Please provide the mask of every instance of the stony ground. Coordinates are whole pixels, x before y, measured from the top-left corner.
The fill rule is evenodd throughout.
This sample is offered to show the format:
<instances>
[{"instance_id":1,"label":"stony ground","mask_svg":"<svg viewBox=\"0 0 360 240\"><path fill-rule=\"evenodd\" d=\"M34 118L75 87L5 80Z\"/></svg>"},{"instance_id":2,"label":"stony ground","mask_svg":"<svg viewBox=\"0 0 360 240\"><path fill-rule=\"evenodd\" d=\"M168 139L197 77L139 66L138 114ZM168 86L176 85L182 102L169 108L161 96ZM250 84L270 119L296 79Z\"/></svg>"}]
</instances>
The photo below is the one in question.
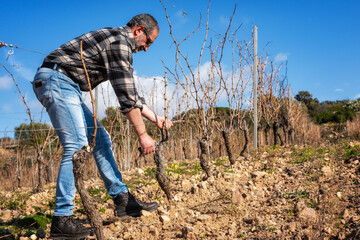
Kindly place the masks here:
<instances>
[{"instance_id":1,"label":"stony ground","mask_svg":"<svg viewBox=\"0 0 360 240\"><path fill-rule=\"evenodd\" d=\"M344 142L335 144L328 143L321 146L299 146L288 148L274 146L246 158L239 158L235 166L230 166L226 158L214 159L211 163L216 176L206 180L197 160L168 163L168 174L173 186L173 198L171 202L167 200L156 181L154 168L138 169L123 173L123 177L133 194L145 201L157 200L161 206L155 213L143 212L142 218L133 218L124 221L114 220L113 213L113 203L99 179L90 179L87 183L89 193L97 202L97 207L104 220L104 232L107 239L174 239L178 238L197 239L360 239L360 142ZM44 191L34 194L24 188L17 192L0 192L1 203L0 222L0 239L32 239L48 237L52 210L54 203L54 185L48 185ZM87 223L80 199L77 195L75 213L77 217Z\"/></svg>"}]
</instances>

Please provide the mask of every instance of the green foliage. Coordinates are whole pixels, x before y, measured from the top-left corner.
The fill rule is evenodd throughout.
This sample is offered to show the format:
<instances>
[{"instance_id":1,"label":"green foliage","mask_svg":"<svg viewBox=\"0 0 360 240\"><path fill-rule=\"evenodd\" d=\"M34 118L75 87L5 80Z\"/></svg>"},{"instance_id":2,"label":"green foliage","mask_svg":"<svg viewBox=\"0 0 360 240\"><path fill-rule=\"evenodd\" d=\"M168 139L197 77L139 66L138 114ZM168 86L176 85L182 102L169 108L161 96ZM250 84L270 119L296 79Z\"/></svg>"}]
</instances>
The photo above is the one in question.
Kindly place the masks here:
<instances>
[{"instance_id":1,"label":"green foliage","mask_svg":"<svg viewBox=\"0 0 360 240\"><path fill-rule=\"evenodd\" d=\"M198 109L191 109L185 112L180 113L180 114L175 116L172 120L174 120L189 119L190 121L197 120L198 118Z\"/></svg>"},{"instance_id":2,"label":"green foliage","mask_svg":"<svg viewBox=\"0 0 360 240\"><path fill-rule=\"evenodd\" d=\"M36 234L37 230L34 228L30 228L24 235L24 237L26 237L30 238L31 235Z\"/></svg>"},{"instance_id":3,"label":"green foliage","mask_svg":"<svg viewBox=\"0 0 360 240\"><path fill-rule=\"evenodd\" d=\"M346 104L346 106L353 110L353 111L358 112L360 111L360 98L357 99L352 101L351 101Z\"/></svg>"},{"instance_id":4,"label":"green foliage","mask_svg":"<svg viewBox=\"0 0 360 240\"><path fill-rule=\"evenodd\" d=\"M294 151L292 153L293 161L291 162L298 164L303 163L308 161L312 161L318 158L324 158L325 154L333 153L333 150L331 149L322 148L314 146L308 146L308 147L300 149L294 149Z\"/></svg>"},{"instance_id":5,"label":"green foliage","mask_svg":"<svg viewBox=\"0 0 360 240\"><path fill-rule=\"evenodd\" d=\"M106 191L105 189L101 188L92 187L86 190L88 191L88 192L92 198L100 199L99 198L101 197L102 193Z\"/></svg>"},{"instance_id":6,"label":"green foliage","mask_svg":"<svg viewBox=\"0 0 360 240\"><path fill-rule=\"evenodd\" d=\"M300 91L295 97L295 99L305 105L308 111L309 116L315 121L319 124L328 123L342 123L351 120L355 117L356 113L359 109L360 101L354 101L350 102L349 100L335 101L325 101L320 103L316 98L312 98L312 95L307 91Z\"/></svg>"},{"instance_id":7,"label":"green foliage","mask_svg":"<svg viewBox=\"0 0 360 240\"><path fill-rule=\"evenodd\" d=\"M295 195L303 199L308 199L310 194L310 193L305 190L300 190L296 192Z\"/></svg>"},{"instance_id":8,"label":"green foliage","mask_svg":"<svg viewBox=\"0 0 360 240\"><path fill-rule=\"evenodd\" d=\"M28 200L31 195L30 193L23 194L19 192L17 192L13 194L11 198L2 198L0 201L0 208L2 209L17 210L21 210L25 209L26 205L26 201Z\"/></svg>"},{"instance_id":9,"label":"green foliage","mask_svg":"<svg viewBox=\"0 0 360 240\"><path fill-rule=\"evenodd\" d=\"M343 147L344 151L343 157L347 158L349 157L356 156L360 155L360 149L358 145L353 146L347 145L346 145Z\"/></svg>"},{"instance_id":10,"label":"green foliage","mask_svg":"<svg viewBox=\"0 0 360 240\"><path fill-rule=\"evenodd\" d=\"M52 218L52 215L48 214L46 215L42 213L38 213L33 215L28 215L22 218L16 218L6 223L1 224L0 228L5 228L10 229L10 230L15 237L19 237L25 230L25 232L24 236L27 237L31 236L31 235L36 233L36 229L40 228L45 229L46 229L46 225L50 223Z\"/></svg>"},{"instance_id":11,"label":"green foliage","mask_svg":"<svg viewBox=\"0 0 360 240\"><path fill-rule=\"evenodd\" d=\"M199 171L203 171L202 167L201 167L200 163L196 163L193 165L193 169Z\"/></svg>"},{"instance_id":12,"label":"green foliage","mask_svg":"<svg viewBox=\"0 0 360 240\"><path fill-rule=\"evenodd\" d=\"M179 165L182 167L187 167L189 164L185 162L181 162Z\"/></svg>"},{"instance_id":13,"label":"green foliage","mask_svg":"<svg viewBox=\"0 0 360 240\"><path fill-rule=\"evenodd\" d=\"M294 193L289 192L285 192L284 195L286 197L291 196L295 196L302 199L308 199L310 195L310 193L308 191L304 190L300 190L298 191L297 191Z\"/></svg>"},{"instance_id":14,"label":"green foliage","mask_svg":"<svg viewBox=\"0 0 360 240\"><path fill-rule=\"evenodd\" d=\"M171 173L182 174L187 174L187 172L186 168L182 167L177 166L179 165L173 164L169 167L166 167L166 170L168 173L173 172Z\"/></svg>"},{"instance_id":15,"label":"green foliage","mask_svg":"<svg viewBox=\"0 0 360 240\"><path fill-rule=\"evenodd\" d=\"M271 150L279 150L280 149L278 145L273 145L272 147L271 145Z\"/></svg>"},{"instance_id":16,"label":"green foliage","mask_svg":"<svg viewBox=\"0 0 360 240\"><path fill-rule=\"evenodd\" d=\"M206 233L203 233L199 234L200 238L207 239L207 237Z\"/></svg>"},{"instance_id":17,"label":"green foliage","mask_svg":"<svg viewBox=\"0 0 360 240\"><path fill-rule=\"evenodd\" d=\"M75 212L77 213L84 214L86 213L84 208L79 208L81 209L77 209Z\"/></svg>"},{"instance_id":18,"label":"green foliage","mask_svg":"<svg viewBox=\"0 0 360 240\"><path fill-rule=\"evenodd\" d=\"M295 95L294 99L295 98L298 101L306 105L307 106L309 106L312 102L316 102L317 101L318 103L318 100L312 98L312 94L311 94L307 91L299 91L299 93Z\"/></svg>"},{"instance_id":19,"label":"green foliage","mask_svg":"<svg viewBox=\"0 0 360 240\"><path fill-rule=\"evenodd\" d=\"M218 158L214 164L216 166L221 166L225 164L228 160L225 158L219 158L219 160Z\"/></svg>"},{"instance_id":20,"label":"green foliage","mask_svg":"<svg viewBox=\"0 0 360 240\"><path fill-rule=\"evenodd\" d=\"M46 229L46 225L50 223L52 218L51 214L45 215L41 213L37 213L37 214L31 216L27 216L21 220L19 220L19 226L25 227L35 223L34 227L38 228L40 227L44 229Z\"/></svg>"},{"instance_id":21,"label":"green foliage","mask_svg":"<svg viewBox=\"0 0 360 240\"><path fill-rule=\"evenodd\" d=\"M297 149L291 154L295 157L294 158L293 162L299 164L299 163L303 163L308 161L312 161L314 160L315 152L314 148L310 147L306 147L308 148L301 149Z\"/></svg>"},{"instance_id":22,"label":"green foliage","mask_svg":"<svg viewBox=\"0 0 360 240\"><path fill-rule=\"evenodd\" d=\"M215 121L220 122L224 122L225 120L226 124L227 125L228 125L230 120L230 108L226 107L218 107L214 108L216 119L215 117Z\"/></svg>"},{"instance_id":23,"label":"green foliage","mask_svg":"<svg viewBox=\"0 0 360 240\"><path fill-rule=\"evenodd\" d=\"M226 168L225 167L224 172L229 173L236 173L234 171Z\"/></svg>"},{"instance_id":24,"label":"green foliage","mask_svg":"<svg viewBox=\"0 0 360 240\"><path fill-rule=\"evenodd\" d=\"M214 121L219 122L223 122L227 125L230 124L230 116L232 113L233 121L232 123L234 128L238 128L238 116L244 113L246 121L250 127L252 121L250 115L252 114L248 111L242 110L241 109L239 113L239 110L231 109L227 107L213 107L215 108L211 108L206 111L206 116L215 116ZM199 115L202 119L203 114L201 110L195 109L191 109L178 115L172 118L173 121L185 119L187 123L182 124L183 126L189 123L190 125L194 123L195 122L200 122ZM177 128L174 125L173 130L174 131L175 131L174 127Z\"/></svg>"},{"instance_id":25,"label":"green foliage","mask_svg":"<svg viewBox=\"0 0 360 240\"><path fill-rule=\"evenodd\" d=\"M15 127L15 139L21 140L24 145L29 146L40 145L44 144L45 141L48 134L48 131L50 131L50 127L46 124L38 123L27 124L23 123L18 127Z\"/></svg>"},{"instance_id":26,"label":"green foliage","mask_svg":"<svg viewBox=\"0 0 360 240\"><path fill-rule=\"evenodd\" d=\"M105 196L101 198L100 203L104 203L108 201L110 199L112 199L112 197L106 192Z\"/></svg>"},{"instance_id":27,"label":"green foliage","mask_svg":"<svg viewBox=\"0 0 360 240\"><path fill-rule=\"evenodd\" d=\"M125 183L129 189L131 189L135 187L131 184L133 183L130 183L130 181L123 179L123 183Z\"/></svg>"},{"instance_id":28,"label":"green foliage","mask_svg":"<svg viewBox=\"0 0 360 240\"><path fill-rule=\"evenodd\" d=\"M105 127L107 127L111 125L118 126L121 124L125 124L126 123L126 119L119 110L113 107L109 107L105 110L106 116L106 117L99 121Z\"/></svg>"},{"instance_id":29,"label":"green foliage","mask_svg":"<svg viewBox=\"0 0 360 240\"><path fill-rule=\"evenodd\" d=\"M141 184L145 184L146 182L142 180L135 180L131 181L132 184L137 185Z\"/></svg>"},{"instance_id":30,"label":"green foliage","mask_svg":"<svg viewBox=\"0 0 360 240\"><path fill-rule=\"evenodd\" d=\"M318 111L314 116L317 123L319 124L331 122L332 123L342 123L347 121L348 120L352 120L354 116L355 118L356 112L347 106L348 101L338 101L334 102L326 101L327 102L322 102Z\"/></svg>"},{"instance_id":31,"label":"green foliage","mask_svg":"<svg viewBox=\"0 0 360 240\"><path fill-rule=\"evenodd\" d=\"M19 209L19 208L21 209L25 207L22 207L17 199L14 200L10 199L9 200L7 204L5 204L5 208L13 210Z\"/></svg>"},{"instance_id":32,"label":"green foliage","mask_svg":"<svg viewBox=\"0 0 360 240\"><path fill-rule=\"evenodd\" d=\"M54 209L55 207L55 197L54 199L49 201L47 207L48 205L48 209Z\"/></svg>"},{"instance_id":33,"label":"green foliage","mask_svg":"<svg viewBox=\"0 0 360 240\"><path fill-rule=\"evenodd\" d=\"M110 199L112 199L112 197L110 196L105 188L97 188L93 187L88 189L87 190L90 196L98 201L103 204L104 203L108 201Z\"/></svg>"},{"instance_id":34,"label":"green foliage","mask_svg":"<svg viewBox=\"0 0 360 240\"><path fill-rule=\"evenodd\" d=\"M310 199L308 203L308 205L310 208L314 208L318 205L317 204L313 199Z\"/></svg>"},{"instance_id":35,"label":"green foliage","mask_svg":"<svg viewBox=\"0 0 360 240\"><path fill-rule=\"evenodd\" d=\"M192 166L192 171L190 167L189 169L189 164L182 164L176 165L178 164L173 164L169 167L166 168L167 173L174 173L184 175L195 175L199 173L199 171L202 171L202 169L199 163L196 163L196 164ZM200 170L199 168L200 166Z\"/></svg>"},{"instance_id":36,"label":"green foliage","mask_svg":"<svg viewBox=\"0 0 360 240\"><path fill-rule=\"evenodd\" d=\"M151 178L155 178L156 176L156 168L146 168L148 169L144 169L146 170L144 171L146 175L147 176Z\"/></svg>"},{"instance_id":37,"label":"green foliage","mask_svg":"<svg viewBox=\"0 0 360 240\"><path fill-rule=\"evenodd\" d=\"M275 227L270 227L269 230L271 232L275 231L277 228Z\"/></svg>"},{"instance_id":38,"label":"green foliage","mask_svg":"<svg viewBox=\"0 0 360 240\"><path fill-rule=\"evenodd\" d=\"M216 107L215 109L217 114L215 115L227 118L230 116L230 109L227 107Z\"/></svg>"}]
</instances>

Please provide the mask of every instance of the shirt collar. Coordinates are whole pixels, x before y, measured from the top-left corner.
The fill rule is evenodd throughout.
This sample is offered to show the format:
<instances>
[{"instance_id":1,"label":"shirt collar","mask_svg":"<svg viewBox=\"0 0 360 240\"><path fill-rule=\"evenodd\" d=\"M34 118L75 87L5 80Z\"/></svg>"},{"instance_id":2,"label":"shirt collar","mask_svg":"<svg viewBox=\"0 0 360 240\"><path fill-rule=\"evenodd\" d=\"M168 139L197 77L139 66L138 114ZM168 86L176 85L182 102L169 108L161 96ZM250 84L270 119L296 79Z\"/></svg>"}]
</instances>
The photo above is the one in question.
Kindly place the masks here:
<instances>
[{"instance_id":1,"label":"shirt collar","mask_svg":"<svg viewBox=\"0 0 360 240\"><path fill-rule=\"evenodd\" d=\"M123 28L125 31L125 35L127 36L127 40L129 44L131 47L132 52L136 51L135 50L135 42L133 34L130 27L126 26L123 27Z\"/></svg>"}]
</instances>

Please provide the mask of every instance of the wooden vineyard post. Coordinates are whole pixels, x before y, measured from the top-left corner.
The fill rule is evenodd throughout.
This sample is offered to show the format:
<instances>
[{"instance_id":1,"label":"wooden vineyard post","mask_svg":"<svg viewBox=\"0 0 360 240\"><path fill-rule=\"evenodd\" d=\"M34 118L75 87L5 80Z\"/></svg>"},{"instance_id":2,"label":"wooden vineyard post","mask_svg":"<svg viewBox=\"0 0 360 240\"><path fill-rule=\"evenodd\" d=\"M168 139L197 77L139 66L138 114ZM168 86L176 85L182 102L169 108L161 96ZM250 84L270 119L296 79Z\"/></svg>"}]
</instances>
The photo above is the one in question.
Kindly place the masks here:
<instances>
[{"instance_id":1,"label":"wooden vineyard post","mask_svg":"<svg viewBox=\"0 0 360 240\"><path fill-rule=\"evenodd\" d=\"M257 150L257 146L258 136L257 132L258 128L258 106L257 102L258 98L257 88L258 84L257 69L258 62L257 55L257 26L254 26L254 30L253 45L254 50L253 69L253 79L254 103L254 131L253 129L254 137L254 149Z\"/></svg>"}]
</instances>

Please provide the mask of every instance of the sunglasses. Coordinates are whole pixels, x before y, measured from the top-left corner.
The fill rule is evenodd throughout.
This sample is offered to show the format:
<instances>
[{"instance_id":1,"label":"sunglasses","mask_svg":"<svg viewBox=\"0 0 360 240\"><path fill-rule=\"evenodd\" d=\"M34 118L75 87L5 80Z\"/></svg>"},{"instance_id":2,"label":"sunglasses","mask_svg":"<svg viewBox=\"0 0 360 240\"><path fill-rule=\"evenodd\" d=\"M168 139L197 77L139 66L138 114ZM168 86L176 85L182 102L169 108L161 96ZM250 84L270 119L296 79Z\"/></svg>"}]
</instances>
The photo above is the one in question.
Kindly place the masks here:
<instances>
[{"instance_id":1,"label":"sunglasses","mask_svg":"<svg viewBox=\"0 0 360 240\"><path fill-rule=\"evenodd\" d=\"M146 45L148 48L153 42L153 41L150 37L146 29L144 27L143 31L145 34L147 38Z\"/></svg>"}]
</instances>

